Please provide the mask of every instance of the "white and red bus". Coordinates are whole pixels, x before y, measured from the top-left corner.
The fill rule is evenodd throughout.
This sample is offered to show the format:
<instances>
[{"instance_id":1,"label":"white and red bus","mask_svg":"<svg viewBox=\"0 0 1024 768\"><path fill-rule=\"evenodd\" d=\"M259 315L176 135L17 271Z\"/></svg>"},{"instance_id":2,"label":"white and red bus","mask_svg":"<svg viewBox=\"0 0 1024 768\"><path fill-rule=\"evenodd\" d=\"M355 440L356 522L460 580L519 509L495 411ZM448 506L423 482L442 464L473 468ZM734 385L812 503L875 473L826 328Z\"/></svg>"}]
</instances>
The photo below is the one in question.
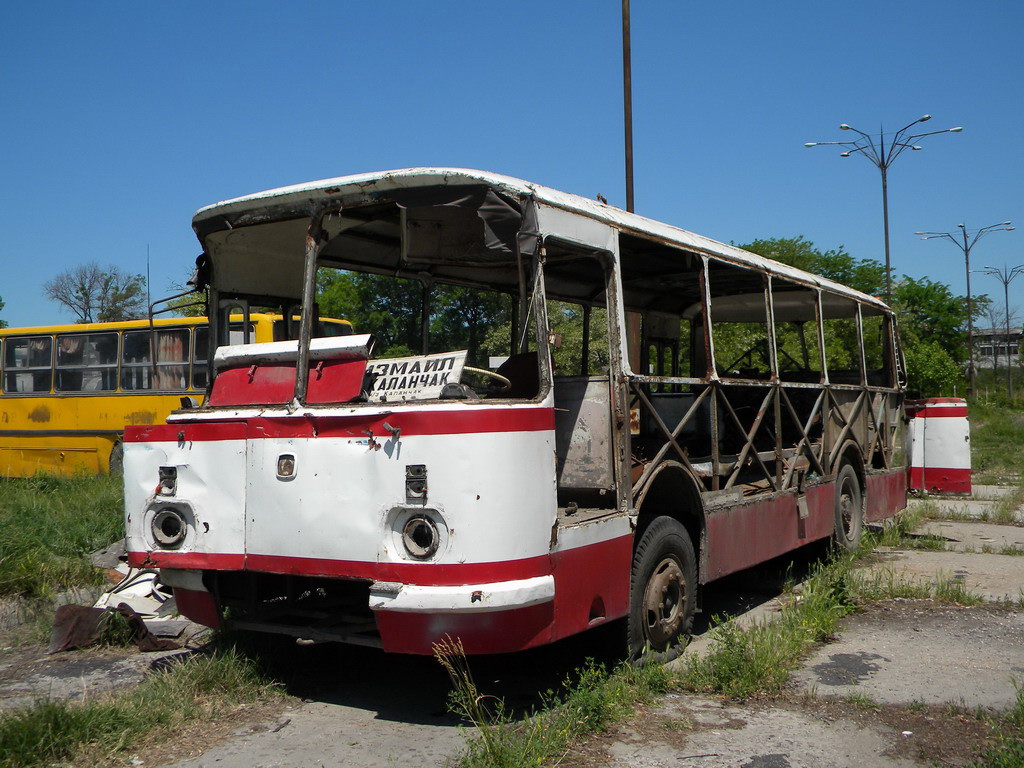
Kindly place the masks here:
<instances>
[{"instance_id":1,"label":"white and red bus","mask_svg":"<svg viewBox=\"0 0 1024 768\"><path fill-rule=\"evenodd\" d=\"M126 514L130 562L160 569L183 614L204 623L425 654L445 635L461 638L467 653L507 652L537 646L622 618L630 655L674 656L683 646L706 583L830 536L845 547L857 546L864 522L888 517L906 505L902 363L892 311L878 299L757 255L599 203L514 179L478 171L428 168L350 176L259 193L204 208L192 220L204 254L211 321L250 307L302 305L299 340L217 348L205 404L173 412L165 424L125 430ZM313 339L318 290L335 270L376 276L388 301L416 296L415 353L391 359L375 353L374 329L333 339ZM438 323L441 289L465 302L464 328Z\"/></svg>"}]
</instances>

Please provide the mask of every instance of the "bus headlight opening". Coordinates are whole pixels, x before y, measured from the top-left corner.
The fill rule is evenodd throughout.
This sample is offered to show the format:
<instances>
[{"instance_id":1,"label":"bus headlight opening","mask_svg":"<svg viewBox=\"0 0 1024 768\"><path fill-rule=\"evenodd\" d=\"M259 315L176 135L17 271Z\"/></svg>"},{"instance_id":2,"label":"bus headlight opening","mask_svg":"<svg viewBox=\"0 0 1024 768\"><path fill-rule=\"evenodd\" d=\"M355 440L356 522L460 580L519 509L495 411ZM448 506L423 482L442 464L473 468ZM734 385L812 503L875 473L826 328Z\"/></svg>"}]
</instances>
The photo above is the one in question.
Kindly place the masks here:
<instances>
[{"instance_id":1,"label":"bus headlight opening","mask_svg":"<svg viewBox=\"0 0 1024 768\"><path fill-rule=\"evenodd\" d=\"M188 524L186 518L177 508L165 507L157 511L151 520L151 531L154 539L162 548L171 549L179 548L185 540L188 529Z\"/></svg>"},{"instance_id":2,"label":"bus headlight opening","mask_svg":"<svg viewBox=\"0 0 1024 768\"><path fill-rule=\"evenodd\" d=\"M410 516L403 527L402 534L403 545L411 557L418 559L424 559L432 557L438 550L440 543L440 535L434 522L428 517L421 514Z\"/></svg>"}]
</instances>

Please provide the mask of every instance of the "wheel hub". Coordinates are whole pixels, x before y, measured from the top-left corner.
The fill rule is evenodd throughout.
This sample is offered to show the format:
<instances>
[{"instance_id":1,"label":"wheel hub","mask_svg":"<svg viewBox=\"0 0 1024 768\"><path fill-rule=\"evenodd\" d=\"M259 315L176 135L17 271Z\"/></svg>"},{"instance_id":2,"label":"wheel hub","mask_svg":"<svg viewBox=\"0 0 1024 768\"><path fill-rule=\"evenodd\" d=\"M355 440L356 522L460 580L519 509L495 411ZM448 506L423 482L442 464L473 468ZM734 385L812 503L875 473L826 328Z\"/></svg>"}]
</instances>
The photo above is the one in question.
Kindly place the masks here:
<instances>
[{"instance_id":1,"label":"wheel hub","mask_svg":"<svg viewBox=\"0 0 1024 768\"><path fill-rule=\"evenodd\" d=\"M646 635L652 647L658 649L663 648L679 633L684 612L686 596L684 575L677 561L671 557L666 557L655 568L647 585L644 596L644 604L646 619Z\"/></svg>"}]
</instances>

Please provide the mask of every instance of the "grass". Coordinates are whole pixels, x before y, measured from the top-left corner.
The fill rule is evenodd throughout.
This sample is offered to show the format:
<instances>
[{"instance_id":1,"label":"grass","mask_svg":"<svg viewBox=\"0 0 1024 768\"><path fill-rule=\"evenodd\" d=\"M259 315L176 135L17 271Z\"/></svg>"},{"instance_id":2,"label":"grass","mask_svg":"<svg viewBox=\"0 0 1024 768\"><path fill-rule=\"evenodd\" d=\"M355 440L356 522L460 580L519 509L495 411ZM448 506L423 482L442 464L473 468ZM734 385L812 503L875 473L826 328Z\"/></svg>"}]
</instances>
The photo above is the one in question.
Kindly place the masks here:
<instances>
[{"instance_id":1,"label":"grass","mask_svg":"<svg viewBox=\"0 0 1024 768\"><path fill-rule=\"evenodd\" d=\"M233 708L282 694L266 680L254 662L233 648L227 647L189 658L163 671L156 672L131 689L109 693L78 702L47 699L0 714L0 768L30 768L58 763L62 765L98 765L129 754L140 746L155 739L170 739L191 725L205 722Z\"/></svg>"},{"instance_id":2,"label":"grass","mask_svg":"<svg viewBox=\"0 0 1024 768\"><path fill-rule=\"evenodd\" d=\"M817 567L803 584L800 593L792 595L775 618L744 627L730 621L717 626L715 639L706 655L686 659L680 679L681 686L691 691L723 694L736 699L744 699L755 695L776 693L784 687L793 669L811 644L833 638L840 620L856 610L857 604L851 585L854 557L845 553Z\"/></svg>"},{"instance_id":3,"label":"grass","mask_svg":"<svg viewBox=\"0 0 1024 768\"><path fill-rule=\"evenodd\" d=\"M30 479L0 479L0 596L16 596L28 599L50 599L61 591L101 582L103 576L87 560L88 554L124 537L122 484L120 478L85 476L59 477L41 475Z\"/></svg>"},{"instance_id":4,"label":"grass","mask_svg":"<svg viewBox=\"0 0 1024 768\"><path fill-rule=\"evenodd\" d=\"M538 711L518 721L507 709L501 700L481 694L473 679L460 641L447 639L435 646L435 656L452 678L453 688L449 701L450 709L476 728L458 762L459 768L514 768L558 762L576 741L587 734L598 732L635 711L637 704L649 701L657 694L668 690L671 674L661 665L653 664L638 666L624 664L610 671L590 660L565 682L560 692L547 691Z\"/></svg>"},{"instance_id":5,"label":"grass","mask_svg":"<svg viewBox=\"0 0 1024 768\"><path fill-rule=\"evenodd\" d=\"M1024 411L988 404L978 400L970 402L969 413L971 429L972 479L975 484L1016 484L1020 482L1021 469L1024 465Z\"/></svg>"}]
</instances>

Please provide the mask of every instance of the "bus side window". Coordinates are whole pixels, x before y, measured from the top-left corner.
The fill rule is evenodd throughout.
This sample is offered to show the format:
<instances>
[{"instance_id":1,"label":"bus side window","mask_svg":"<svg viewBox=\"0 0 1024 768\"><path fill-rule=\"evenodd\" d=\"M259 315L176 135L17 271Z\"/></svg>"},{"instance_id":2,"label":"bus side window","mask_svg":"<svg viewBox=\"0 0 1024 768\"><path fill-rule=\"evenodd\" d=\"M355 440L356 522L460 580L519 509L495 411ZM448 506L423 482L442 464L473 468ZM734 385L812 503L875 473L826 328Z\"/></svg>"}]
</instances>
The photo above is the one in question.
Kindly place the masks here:
<instances>
[{"instance_id":1,"label":"bus side window","mask_svg":"<svg viewBox=\"0 0 1024 768\"><path fill-rule=\"evenodd\" d=\"M4 360L4 392L11 393L50 392L52 387L52 336L39 336L38 337L8 338L5 343Z\"/></svg>"},{"instance_id":2,"label":"bus side window","mask_svg":"<svg viewBox=\"0 0 1024 768\"><path fill-rule=\"evenodd\" d=\"M120 383L121 389L125 391L146 390L151 389L150 333L147 329L136 331L126 331L123 336Z\"/></svg>"},{"instance_id":3,"label":"bus side window","mask_svg":"<svg viewBox=\"0 0 1024 768\"><path fill-rule=\"evenodd\" d=\"M159 330L156 335L156 350L157 372L156 388L163 390L182 390L187 388L187 373L189 354L189 334L187 329L181 328Z\"/></svg>"},{"instance_id":4,"label":"bus side window","mask_svg":"<svg viewBox=\"0 0 1024 768\"><path fill-rule=\"evenodd\" d=\"M118 340L116 332L96 334L61 334L57 338L56 390L60 392L83 392L112 391L116 389L117 349Z\"/></svg>"}]
</instances>

